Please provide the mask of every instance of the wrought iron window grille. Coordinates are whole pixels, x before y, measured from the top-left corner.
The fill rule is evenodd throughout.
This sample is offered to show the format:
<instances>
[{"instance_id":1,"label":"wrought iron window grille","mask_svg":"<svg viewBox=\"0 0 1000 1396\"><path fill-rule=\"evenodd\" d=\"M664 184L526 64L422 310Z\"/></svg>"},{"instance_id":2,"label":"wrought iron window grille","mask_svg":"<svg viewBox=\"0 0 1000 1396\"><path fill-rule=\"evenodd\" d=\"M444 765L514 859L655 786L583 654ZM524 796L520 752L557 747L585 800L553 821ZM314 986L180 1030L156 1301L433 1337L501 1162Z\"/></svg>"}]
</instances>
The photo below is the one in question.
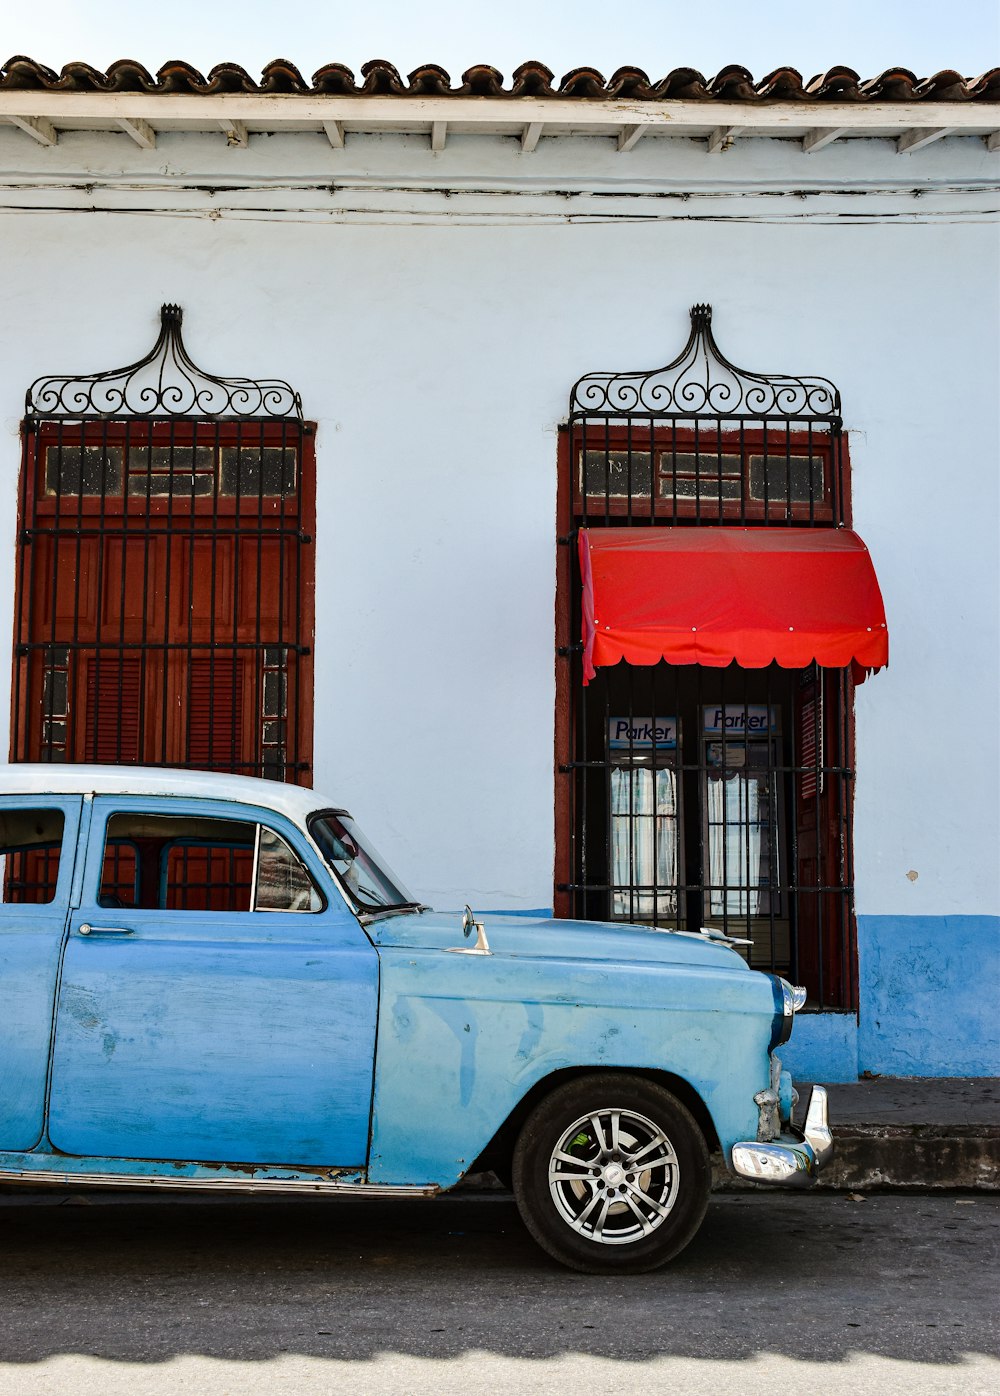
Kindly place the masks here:
<instances>
[{"instance_id":1,"label":"wrought iron window grille","mask_svg":"<svg viewBox=\"0 0 1000 1396\"><path fill-rule=\"evenodd\" d=\"M121 417L190 418L203 420L302 419L301 398L286 381L214 376L199 368L189 356L182 337L183 310L179 305L165 304L161 306L159 335L148 355L124 367L89 375L48 375L35 380L26 393L25 414L27 418L65 419Z\"/></svg>"},{"instance_id":2,"label":"wrought iron window grille","mask_svg":"<svg viewBox=\"0 0 1000 1396\"><path fill-rule=\"evenodd\" d=\"M767 419L828 422L841 421L840 391L824 376L767 375L735 367L718 348L712 329L712 306L706 303L692 306L690 335L680 354L664 367L647 371L596 372L583 375L570 391L570 417L617 418L645 415L658 418L716 417L725 420L760 420Z\"/></svg>"},{"instance_id":3,"label":"wrought iron window grille","mask_svg":"<svg viewBox=\"0 0 1000 1396\"><path fill-rule=\"evenodd\" d=\"M38 377L26 394L19 507L11 759L183 766L301 781L311 771L315 481L311 425L303 421L301 398L286 381L208 375L194 363L183 344L181 307L162 306L158 339L146 356L123 368L87 375Z\"/></svg>"},{"instance_id":4,"label":"wrought iron window grille","mask_svg":"<svg viewBox=\"0 0 1000 1396\"><path fill-rule=\"evenodd\" d=\"M574 542L581 527L844 526L850 522L850 482L840 392L826 377L761 373L737 367L719 350L709 304L692 306L690 332L682 351L665 367L644 371L586 373L573 385L561 448L558 524L556 814L556 914L598 920L638 920L662 928L698 930L704 924L752 941L745 954L751 963L808 984L812 1006L845 1009L856 1005L851 814L853 795L853 685L849 671L657 665L604 667L586 688L582 682L579 563ZM637 728L653 714L677 725L673 746L611 741L615 719ZM770 714L766 738L756 743L710 727L708 712Z\"/></svg>"}]
</instances>

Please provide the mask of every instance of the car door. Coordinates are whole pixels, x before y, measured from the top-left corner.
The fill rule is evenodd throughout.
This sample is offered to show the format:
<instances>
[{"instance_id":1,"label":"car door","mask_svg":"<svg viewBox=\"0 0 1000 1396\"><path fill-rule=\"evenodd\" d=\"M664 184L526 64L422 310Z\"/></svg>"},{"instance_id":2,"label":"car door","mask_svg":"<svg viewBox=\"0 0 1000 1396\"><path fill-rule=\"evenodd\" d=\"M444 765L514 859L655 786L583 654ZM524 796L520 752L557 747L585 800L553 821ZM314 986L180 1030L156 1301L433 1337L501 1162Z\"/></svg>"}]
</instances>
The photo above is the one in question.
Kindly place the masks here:
<instances>
[{"instance_id":1,"label":"car door","mask_svg":"<svg viewBox=\"0 0 1000 1396\"><path fill-rule=\"evenodd\" d=\"M43 1133L45 1091L59 959L69 910L82 797L0 796L0 1151L30 1150Z\"/></svg>"},{"instance_id":2,"label":"car door","mask_svg":"<svg viewBox=\"0 0 1000 1396\"><path fill-rule=\"evenodd\" d=\"M54 1147L78 1155L134 1159L361 1167L367 1160L378 987L378 956L301 831L274 813L225 802L123 798L95 800L80 907L71 914L56 1020L49 1126Z\"/></svg>"}]
</instances>

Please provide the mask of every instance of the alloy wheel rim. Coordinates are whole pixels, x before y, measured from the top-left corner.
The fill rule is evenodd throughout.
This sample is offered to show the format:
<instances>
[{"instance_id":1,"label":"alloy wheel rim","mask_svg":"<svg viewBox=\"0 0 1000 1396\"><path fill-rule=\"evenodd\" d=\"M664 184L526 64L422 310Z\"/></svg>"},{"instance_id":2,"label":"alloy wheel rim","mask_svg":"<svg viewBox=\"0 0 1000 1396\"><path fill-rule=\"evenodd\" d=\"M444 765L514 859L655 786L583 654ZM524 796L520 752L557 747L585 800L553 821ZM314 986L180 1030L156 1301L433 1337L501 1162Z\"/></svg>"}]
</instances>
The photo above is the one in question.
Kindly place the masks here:
<instances>
[{"instance_id":1,"label":"alloy wheel rim","mask_svg":"<svg viewBox=\"0 0 1000 1396\"><path fill-rule=\"evenodd\" d=\"M581 1116L562 1133L549 1158L548 1173L549 1190L561 1218L580 1236L602 1245L629 1245L655 1233L664 1223L675 1205L679 1190L680 1170L676 1152L667 1134L649 1118L632 1110L608 1107Z\"/></svg>"}]
</instances>

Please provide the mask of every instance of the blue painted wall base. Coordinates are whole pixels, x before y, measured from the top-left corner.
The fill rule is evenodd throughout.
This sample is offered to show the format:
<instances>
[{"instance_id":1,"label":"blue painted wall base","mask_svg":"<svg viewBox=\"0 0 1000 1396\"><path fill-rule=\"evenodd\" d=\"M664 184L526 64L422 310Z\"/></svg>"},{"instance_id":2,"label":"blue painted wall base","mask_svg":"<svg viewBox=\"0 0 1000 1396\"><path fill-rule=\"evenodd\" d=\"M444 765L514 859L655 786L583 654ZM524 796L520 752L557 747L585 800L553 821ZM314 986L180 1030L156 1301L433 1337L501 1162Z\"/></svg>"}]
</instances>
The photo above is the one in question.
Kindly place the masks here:
<instances>
[{"instance_id":1,"label":"blue painted wall base","mask_svg":"<svg viewBox=\"0 0 1000 1396\"><path fill-rule=\"evenodd\" d=\"M859 1014L803 1014L797 1019L792 1040L779 1052L785 1065L797 1079L838 1083L854 1081L863 1074L898 1077L952 1077L1000 1075L1000 917L972 916L924 917L861 916L858 920L859 966Z\"/></svg>"},{"instance_id":2,"label":"blue painted wall base","mask_svg":"<svg viewBox=\"0 0 1000 1396\"><path fill-rule=\"evenodd\" d=\"M983 1076L1000 1074L1000 917L974 916L920 917L859 917L859 968L860 1002L858 1052L860 1070L888 1076Z\"/></svg>"}]
</instances>

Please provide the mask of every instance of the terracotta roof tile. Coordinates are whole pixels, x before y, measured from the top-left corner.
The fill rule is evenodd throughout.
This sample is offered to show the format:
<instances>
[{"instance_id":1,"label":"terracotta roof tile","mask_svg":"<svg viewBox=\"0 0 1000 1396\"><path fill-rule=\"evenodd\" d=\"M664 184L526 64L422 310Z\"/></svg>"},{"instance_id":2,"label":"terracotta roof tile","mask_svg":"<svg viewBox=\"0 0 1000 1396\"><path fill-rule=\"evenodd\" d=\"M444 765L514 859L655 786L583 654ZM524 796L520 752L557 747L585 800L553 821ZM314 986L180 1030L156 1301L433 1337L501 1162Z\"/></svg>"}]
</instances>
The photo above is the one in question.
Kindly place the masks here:
<instances>
[{"instance_id":1,"label":"terracotta roof tile","mask_svg":"<svg viewBox=\"0 0 1000 1396\"><path fill-rule=\"evenodd\" d=\"M396 68L386 60L374 59L362 65L361 72L365 81L361 90L364 95L391 96L400 96L409 95L401 77Z\"/></svg>"},{"instance_id":2,"label":"terracotta roof tile","mask_svg":"<svg viewBox=\"0 0 1000 1396\"><path fill-rule=\"evenodd\" d=\"M327 64L312 75L312 90L315 94L340 96L353 95L356 90L355 76L352 70L341 64Z\"/></svg>"},{"instance_id":3,"label":"terracotta roof tile","mask_svg":"<svg viewBox=\"0 0 1000 1396\"><path fill-rule=\"evenodd\" d=\"M259 90L250 75L241 66L230 63L215 65L210 71L204 87L205 91L212 94L227 93L252 93Z\"/></svg>"},{"instance_id":4,"label":"terracotta roof tile","mask_svg":"<svg viewBox=\"0 0 1000 1396\"><path fill-rule=\"evenodd\" d=\"M462 74L462 86L459 90L460 95L495 97L504 95L503 76L497 69L489 65L481 64L470 67ZM443 73L446 85L448 81L448 75L442 70L437 70Z\"/></svg>"},{"instance_id":5,"label":"terracotta roof tile","mask_svg":"<svg viewBox=\"0 0 1000 1396\"><path fill-rule=\"evenodd\" d=\"M514 97L543 97L553 95L552 90L553 72L538 60L531 60L520 65L513 73L510 95Z\"/></svg>"},{"instance_id":6,"label":"terracotta roof tile","mask_svg":"<svg viewBox=\"0 0 1000 1396\"><path fill-rule=\"evenodd\" d=\"M408 90L411 95L428 96L448 95L451 91L450 77L446 70L436 64L424 64L407 75Z\"/></svg>"},{"instance_id":7,"label":"terracotta roof tile","mask_svg":"<svg viewBox=\"0 0 1000 1396\"><path fill-rule=\"evenodd\" d=\"M273 60L265 66L262 76L261 88L264 92L286 94L309 92L309 87L296 66L284 58Z\"/></svg>"},{"instance_id":8,"label":"terracotta roof tile","mask_svg":"<svg viewBox=\"0 0 1000 1396\"><path fill-rule=\"evenodd\" d=\"M861 79L854 70L841 66L836 66L811 79L805 87L805 94L820 100L828 100L844 102L859 100Z\"/></svg>"},{"instance_id":9,"label":"terracotta roof tile","mask_svg":"<svg viewBox=\"0 0 1000 1396\"><path fill-rule=\"evenodd\" d=\"M754 87L752 74L748 70L737 65L729 65L721 70L707 85L708 94L712 97L727 101L753 101L758 95Z\"/></svg>"},{"instance_id":10,"label":"terracotta roof tile","mask_svg":"<svg viewBox=\"0 0 1000 1396\"><path fill-rule=\"evenodd\" d=\"M158 86L156 90L173 93L189 93L203 95L209 90L209 85L204 77L190 65L178 60L170 60L157 71ZM63 73L76 65L70 64L63 68Z\"/></svg>"},{"instance_id":11,"label":"terracotta roof tile","mask_svg":"<svg viewBox=\"0 0 1000 1396\"><path fill-rule=\"evenodd\" d=\"M123 92L151 92L156 90L156 79L138 62L128 59L121 59L112 63L107 71L108 86L111 90Z\"/></svg>"}]
</instances>

